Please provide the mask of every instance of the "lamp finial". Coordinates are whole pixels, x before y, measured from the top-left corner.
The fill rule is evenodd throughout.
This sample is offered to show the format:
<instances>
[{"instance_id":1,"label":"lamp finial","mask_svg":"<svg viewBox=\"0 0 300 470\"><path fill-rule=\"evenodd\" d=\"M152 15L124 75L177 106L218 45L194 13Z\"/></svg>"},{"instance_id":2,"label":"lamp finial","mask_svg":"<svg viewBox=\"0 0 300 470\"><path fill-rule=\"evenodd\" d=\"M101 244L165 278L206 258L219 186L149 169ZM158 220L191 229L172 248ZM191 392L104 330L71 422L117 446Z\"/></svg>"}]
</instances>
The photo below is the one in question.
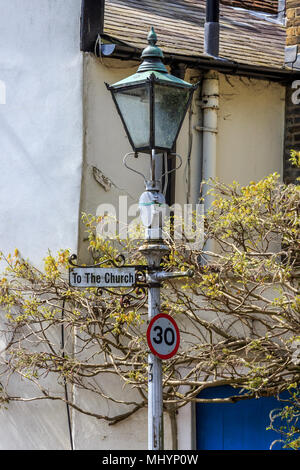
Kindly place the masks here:
<instances>
[{"instance_id":1,"label":"lamp finial","mask_svg":"<svg viewBox=\"0 0 300 470\"><path fill-rule=\"evenodd\" d=\"M148 39L148 43L152 46L155 46L157 41L157 36L155 32L154 27L152 26L147 38Z\"/></svg>"},{"instance_id":2,"label":"lamp finial","mask_svg":"<svg viewBox=\"0 0 300 470\"><path fill-rule=\"evenodd\" d=\"M157 40L157 36L153 26L150 30L147 37L148 41L148 46L142 51L141 59L143 59L143 63L139 66L138 72L142 72L150 70L162 72L167 74L167 70L162 61L163 57L163 53L161 49L156 45Z\"/></svg>"}]
</instances>

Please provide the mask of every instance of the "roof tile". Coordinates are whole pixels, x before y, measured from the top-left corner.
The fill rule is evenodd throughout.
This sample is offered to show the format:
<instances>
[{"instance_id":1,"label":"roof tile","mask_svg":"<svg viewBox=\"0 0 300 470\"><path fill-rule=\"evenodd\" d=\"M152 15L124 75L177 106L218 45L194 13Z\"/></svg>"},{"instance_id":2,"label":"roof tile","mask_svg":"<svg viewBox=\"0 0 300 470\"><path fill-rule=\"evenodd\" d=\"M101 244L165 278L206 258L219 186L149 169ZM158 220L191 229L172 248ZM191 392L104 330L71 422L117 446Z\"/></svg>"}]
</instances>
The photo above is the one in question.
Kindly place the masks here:
<instances>
[{"instance_id":1,"label":"roof tile","mask_svg":"<svg viewBox=\"0 0 300 470\"><path fill-rule=\"evenodd\" d=\"M249 10L253 10L262 11L268 13L276 14L278 11L278 0L221 0L221 4L228 5L236 7L244 8Z\"/></svg>"},{"instance_id":2,"label":"roof tile","mask_svg":"<svg viewBox=\"0 0 300 470\"><path fill-rule=\"evenodd\" d=\"M146 43L146 37L150 27L154 26L158 36L159 46L167 53L198 57L204 56L204 43L205 0L106 0L104 28L104 33L135 47L144 48ZM240 63L258 66L265 66L277 69L283 69L286 32L284 27L278 23L271 22L247 10L237 9L223 4L220 14L220 56Z\"/></svg>"}]
</instances>

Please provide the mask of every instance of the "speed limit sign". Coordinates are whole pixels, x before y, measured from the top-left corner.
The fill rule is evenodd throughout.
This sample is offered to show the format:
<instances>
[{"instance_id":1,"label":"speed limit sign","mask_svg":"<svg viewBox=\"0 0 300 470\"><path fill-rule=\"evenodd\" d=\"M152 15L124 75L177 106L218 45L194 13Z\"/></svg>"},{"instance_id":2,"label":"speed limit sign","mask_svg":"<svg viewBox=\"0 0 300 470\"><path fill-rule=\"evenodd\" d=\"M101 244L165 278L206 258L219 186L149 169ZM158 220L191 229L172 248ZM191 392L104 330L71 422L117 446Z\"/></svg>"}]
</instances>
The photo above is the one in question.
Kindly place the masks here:
<instances>
[{"instance_id":1,"label":"speed limit sign","mask_svg":"<svg viewBox=\"0 0 300 470\"><path fill-rule=\"evenodd\" d=\"M148 345L152 353L157 356L161 359L168 359L175 355L179 347L180 340L180 336L178 328L176 323L173 318L169 315L162 313L157 315L151 320L147 330L147 337Z\"/></svg>"}]
</instances>

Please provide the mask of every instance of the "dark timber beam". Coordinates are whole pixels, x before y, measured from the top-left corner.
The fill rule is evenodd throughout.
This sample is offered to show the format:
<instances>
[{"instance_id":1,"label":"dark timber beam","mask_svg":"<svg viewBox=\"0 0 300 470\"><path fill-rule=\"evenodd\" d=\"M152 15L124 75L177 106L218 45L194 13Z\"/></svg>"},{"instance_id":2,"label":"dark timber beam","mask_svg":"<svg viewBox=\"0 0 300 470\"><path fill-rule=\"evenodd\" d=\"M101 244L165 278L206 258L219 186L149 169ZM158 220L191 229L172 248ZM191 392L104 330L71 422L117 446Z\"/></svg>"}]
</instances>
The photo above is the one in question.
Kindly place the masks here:
<instances>
[{"instance_id":1,"label":"dark timber beam","mask_svg":"<svg viewBox=\"0 0 300 470\"><path fill-rule=\"evenodd\" d=\"M102 34L103 30L104 18L104 14L105 0L82 0L81 15L81 30L80 39L81 37L80 45L81 51L88 52L94 52L95 43L97 39L98 34Z\"/></svg>"}]
</instances>

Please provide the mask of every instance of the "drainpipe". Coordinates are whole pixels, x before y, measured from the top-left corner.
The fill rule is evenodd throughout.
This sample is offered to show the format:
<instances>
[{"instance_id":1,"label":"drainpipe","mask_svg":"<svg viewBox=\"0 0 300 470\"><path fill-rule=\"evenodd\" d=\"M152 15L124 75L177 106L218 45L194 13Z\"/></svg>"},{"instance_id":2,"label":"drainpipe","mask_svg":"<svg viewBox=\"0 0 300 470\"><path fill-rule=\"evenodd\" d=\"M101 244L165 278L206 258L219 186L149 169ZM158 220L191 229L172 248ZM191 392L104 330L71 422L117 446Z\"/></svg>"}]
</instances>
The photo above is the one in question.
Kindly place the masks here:
<instances>
[{"instance_id":1,"label":"drainpipe","mask_svg":"<svg viewBox=\"0 0 300 470\"><path fill-rule=\"evenodd\" d=\"M219 96L219 75L217 71L210 70L201 77L201 85L198 92L194 94L190 115L190 142L192 138L191 152L189 156L189 175L188 202L192 204L199 204L199 198L204 198L204 212L206 213L211 206L212 201L212 197L207 194L207 185L202 185L202 181L206 181L217 176L217 144L218 122ZM209 21L205 25L206 34L205 35L205 50L217 56L219 48L219 40L218 27L219 11L219 1L213 0L207 0L207 13L206 17ZM206 251L213 251L212 244L208 241L205 246ZM200 77L192 77L198 81Z\"/></svg>"},{"instance_id":2,"label":"drainpipe","mask_svg":"<svg viewBox=\"0 0 300 470\"><path fill-rule=\"evenodd\" d=\"M202 131L203 135L203 180L206 181L217 176L217 144L218 122L219 96L219 79L218 72L214 71L210 71L204 75L202 87L202 101L203 123L203 127L196 129ZM205 185L203 193L204 199L204 211L207 212L211 205L213 196L207 195L207 185Z\"/></svg>"},{"instance_id":3,"label":"drainpipe","mask_svg":"<svg viewBox=\"0 0 300 470\"><path fill-rule=\"evenodd\" d=\"M219 79L218 72L210 70L204 76L202 88L203 134L203 177L205 181L216 176L217 154L217 144L219 97ZM205 52L215 57L219 57L219 0L206 0L206 16L204 46ZM205 211L211 206L211 198L206 195L205 202Z\"/></svg>"},{"instance_id":4,"label":"drainpipe","mask_svg":"<svg viewBox=\"0 0 300 470\"><path fill-rule=\"evenodd\" d=\"M202 87L202 118L203 126L196 126L196 129L202 133L202 138L203 144L202 148L203 168L203 181L207 183L210 178L214 179L217 175L217 145L218 123L219 95L219 79L218 72L214 71L210 71L204 75ZM207 193L209 188L207 184L201 185L200 192L200 196L204 198L204 213L206 214L212 205L213 197ZM204 251L213 252L214 250L214 244L212 240L207 240L204 247ZM202 260L203 265L209 263L210 259L209 255L206 255Z\"/></svg>"},{"instance_id":5,"label":"drainpipe","mask_svg":"<svg viewBox=\"0 0 300 470\"><path fill-rule=\"evenodd\" d=\"M219 74L215 71L209 71L203 76L201 99L202 97L201 106L202 114L197 115L202 117L202 125L197 125L193 128L198 131L201 137L196 140L199 144L202 135L202 148L199 153L198 158L199 162L202 162L202 171L197 173L192 173L194 182L199 183L199 175L201 175L200 186L194 193L197 197L198 202L198 195L204 198L204 213L206 214L212 205L213 197L207 193L209 188L207 184L202 185L202 182L208 182L208 180L216 178L217 174L217 145L218 123L219 95ZM213 251L213 243L209 239L204 246L205 251ZM204 263L208 262L208 257L205 258Z\"/></svg>"},{"instance_id":6,"label":"drainpipe","mask_svg":"<svg viewBox=\"0 0 300 470\"><path fill-rule=\"evenodd\" d=\"M202 149L203 155L203 180L207 182L210 178L214 179L217 175L217 144L218 122L219 96L219 75L217 71L210 70L203 76L202 91L202 106L203 126L197 129L202 132L203 145ZM206 53L218 58L219 52L219 0L207 0L206 3L205 43L204 48ZM204 212L207 213L211 206L213 198L207 194L208 189L207 185L204 185L202 196L204 197ZM205 246L205 251L213 251L213 245L212 241L208 240ZM208 262L207 258L204 262Z\"/></svg>"},{"instance_id":7,"label":"drainpipe","mask_svg":"<svg viewBox=\"0 0 300 470\"><path fill-rule=\"evenodd\" d=\"M209 55L215 57L219 57L219 29L220 31L219 22L219 0L206 0L206 19L204 31L204 52Z\"/></svg>"}]
</instances>

